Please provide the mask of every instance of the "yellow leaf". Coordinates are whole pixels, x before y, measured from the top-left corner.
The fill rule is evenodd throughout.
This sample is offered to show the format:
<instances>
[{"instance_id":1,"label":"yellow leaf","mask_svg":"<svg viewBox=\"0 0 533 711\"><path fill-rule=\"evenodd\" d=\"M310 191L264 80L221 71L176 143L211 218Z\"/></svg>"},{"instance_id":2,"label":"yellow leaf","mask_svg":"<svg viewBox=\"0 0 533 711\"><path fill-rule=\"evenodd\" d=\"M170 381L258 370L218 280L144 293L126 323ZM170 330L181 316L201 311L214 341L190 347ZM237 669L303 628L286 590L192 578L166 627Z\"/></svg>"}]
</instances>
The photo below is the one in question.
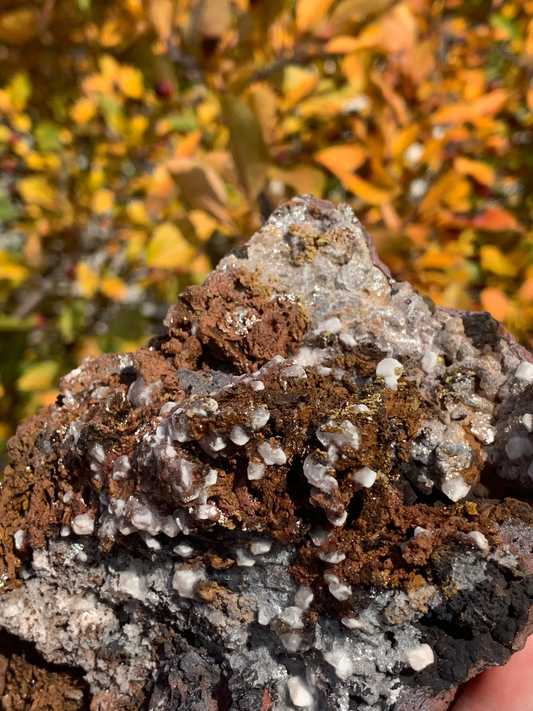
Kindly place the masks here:
<instances>
[{"instance_id":1,"label":"yellow leaf","mask_svg":"<svg viewBox=\"0 0 533 711\"><path fill-rule=\"evenodd\" d=\"M299 195L310 194L320 198L324 192L326 181L326 177L323 171L312 167L308 165L304 164L291 169L282 169L274 166L269 173L271 179L278 180L291 187Z\"/></svg>"},{"instance_id":2,"label":"yellow leaf","mask_svg":"<svg viewBox=\"0 0 533 711\"><path fill-rule=\"evenodd\" d=\"M122 301L127 297L127 287L123 280L116 276L111 276L103 277L100 287L100 291L111 300Z\"/></svg>"},{"instance_id":3,"label":"yellow leaf","mask_svg":"<svg viewBox=\"0 0 533 711\"><path fill-rule=\"evenodd\" d=\"M337 174L337 170L341 170L351 172L356 170L362 166L366 159L366 151L364 147L360 145L346 144L323 149L315 154L315 160L316 160L335 174Z\"/></svg>"},{"instance_id":4,"label":"yellow leaf","mask_svg":"<svg viewBox=\"0 0 533 711\"><path fill-rule=\"evenodd\" d=\"M507 276L511 277L516 275L518 271L518 267L505 255L500 250L496 245L483 245L480 249L480 259L482 268L486 271L489 271L500 276Z\"/></svg>"},{"instance_id":5,"label":"yellow leaf","mask_svg":"<svg viewBox=\"0 0 533 711\"><path fill-rule=\"evenodd\" d=\"M21 284L29 275L29 271L26 267L14 260L12 256L6 251L0 251L0 280L6 280L12 282L15 287Z\"/></svg>"},{"instance_id":6,"label":"yellow leaf","mask_svg":"<svg viewBox=\"0 0 533 711\"><path fill-rule=\"evenodd\" d=\"M100 42L103 47L115 47L123 41L123 35L124 23L119 22L117 19L109 19L103 24L100 34Z\"/></svg>"},{"instance_id":7,"label":"yellow leaf","mask_svg":"<svg viewBox=\"0 0 533 711\"><path fill-rule=\"evenodd\" d=\"M126 258L128 262L136 261L140 257L141 251L145 244L147 236L143 230L125 229L120 231L119 236L126 244Z\"/></svg>"},{"instance_id":8,"label":"yellow leaf","mask_svg":"<svg viewBox=\"0 0 533 711\"><path fill-rule=\"evenodd\" d=\"M22 114L17 114L11 118L11 124L14 129L22 133L30 132L32 126L32 122L29 116L26 114L20 113Z\"/></svg>"},{"instance_id":9,"label":"yellow leaf","mask_svg":"<svg viewBox=\"0 0 533 711\"><path fill-rule=\"evenodd\" d=\"M71 109L70 114L71 118L78 124L85 124L95 117L96 113L96 108L94 103L88 97L80 97Z\"/></svg>"},{"instance_id":10,"label":"yellow leaf","mask_svg":"<svg viewBox=\"0 0 533 711\"><path fill-rule=\"evenodd\" d=\"M111 210L113 206L115 196L112 190L102 188L94 195L91 201L91 209L94 214L101 215Z\"/></svg>"},{"instance_id":11,"label":"yellow leaf","mask_svg":"<svg viewBox=\"0 0 533 711\"><path fill-rule=\"evenodd\" d=\"M471 308L471 301L465 288L466 287L454 278L454 280L444 288L442 295L442 305L456 309L462 309L467 310Z\"/></svg>"},{"instance_id":12,"label":"yellow leaf","mask_svg":"<svg viewBox=\"0 0 533 711\"><path fill-rule=\"evenodd\" d=\"M189 219L193 225L197 236L200 241L204 242L208 240L218 226L217 221L203 210L196 209L191 211L187 214Z\"/></svg>"},{"instance_id":13,"label":"yellow leaf","mask_svg":"<svg viewBox=\"0 0 533 711\"><path fill-rule=\"evenodd\" d=\"M76 266L77 287L81 295L87 299L92 299L98 286L99 278L97 273L85 262L79 262Z\"/></svg>"},{"instance_id":14,"label":"yellow leaf","mask_svg":"<svg viewBox=\"0 0 533 711\"><path fill-rule=\"evenodd\" d=\"M31 94L32 88L30 80L28 76L25 72L21 72L15 75L7 87L7 92L11 106L15 111L23 111Z\"/></svg>"},{"instance_id":15,"label":"yellow leaf","mask_svg":"<svg viewBox=\"0 0 533 711\"><path fill-rule=\"evenodd\" d=\"M283 87L283 91L288 107L292 107L314 90L320 81L320 73L314 69L312 70L295 65L289 65L284 69Z\"/></svg>"},{"instance_id":16,"label":"yellow leaf","mask_svg":"<svg viewBox=\"0 0 533 711\"><path fill-rule=\"evenodd\" d=\"M261 128L252 111L242 100L225 94L221 96L221 104L225 122L229 130L230 138L230 147L240 180L250 197L256 197L263 188L266 182L268 166L270 162L269 150L264 141Z\"/></svg>"},{"instance_id":17,"label":"yellow leaf","mask_svg":"<svg viewBox=\"0 0 533 711\"><path fill-rule=\"evenodd\" d=\"M166 45L171 37L173 29L175 8L175 4L173 0L148 0L148 14L154 28L162 45Z\"/></svg>"},{"instance_id":18,"label":"yellow leaf","mask_svg":"<svg viewBox=\"0 0 533 711\"><path fill-rule=\"evenodd\" d=\"M480 300L484 310L488 311L495 318L500 321L505 321L508 317L510 313L510 309L511 305L508 297L501 289L494 287L490 287L483 289L480 295Z\"/></svg>"},{"instance_id":19,"label":"yellow leaf","mask_svg":"<svg viewBox=\"0 0 533 711\"><path fill-rule=\"evenodd\" d=\"M3 125L0 125L0 142L7 142L10 138L12 133L8 127ZM1 106L0 109L1 111Z\"/></svg>"},{"instance_id":20,"label":"yellow leaf","mask_svg":"<svg viewBox=\"0 0 533 711\"><path fill-rule=\"evenodd\" d=\"M493 185L495 178L495 172L493 168L487 164L480 161L473 160L463 157L457 157L454 162L454 167L460 174L472 176L478 182L488 186Z\"/></svg>"},{"instance_id":21,"label":"yellow leaf","mask_svg":"<svg viewBox=\"0 0 533 711\"><path fill-rule=\"evenodd\" d=\"M271 85L266 82L260 82L250 87L247 94L247 99L257 120L261 127L264 140L269 145L275 140L276 132L279 125L278 118L279 98Z\"/></svg>"},{"instance_id":22,"label":"yellow leaf","mask_svg":"<svg viewBox=\"0 0 533 711\"><path fill-rule=\"evenodd\" d=\"M33 8L27 7L0 14L0 41L13 45L20 45L25 43L38 36L40 32L36 11Z\"/></svg>"},{"instance_id":23,"label":"yellow leaf","mask_svg":"<svg viewBox=\"0 0 533 711\"><path fill-rule=\"evenodd\" d=\"M137 68L125 65L120 68L118 81L121 91L126 97L134 99L141 99L144 93L143 78L141 73Z\"/></svg>"},{"instance_id":24,"label":"yellow leaf","mask_svg":"<svg viewBox=\"0 0 533 711\"><path fill-rule=\"evenodd\" d=\"M126 213L132 223L145 226L151 226L151 220L146 209L145 203L141 200L131 200L126 207Z\"/></svg>"},{"instance_id":25,"label":"yellow leaf","mask_svg":"<svg viewBox=\"0 0 533 711\"><path fill-rule=\"evenodd\" d=\"M45 360L40 362L30 364L19 378L17 382L18 387L21 391L30 392L37 390L45 390L51 387L55 382L59 373L60 365L58 361L54 360Z\"/></svg>"},{"instance_id":26,"label":"yellow leaf","mask_svg":"<svg viewBox=\"0 0 533 711\"><path fill-rule=\"evenodd\" d=\"M312 31L324 17L334 0L298 0L296 8L296 24L297 32L301 34Z\"/></svg>"},{"instance_id":27,"label":"yellow leaf","mask_svg":"<svg viewBox=\"0 0 533 711\"><path fill-rule=\"evenodd\" d=\"M44 176L33 175L21 179L18 185L18 189L24 201L29 205L37 205L53 211L58 205L58 200L56 192L47 182Z\"/></svg>"},{"instance_id":28,"label":"yellow leaf","mask_svg":"<svg viewBox=\"0 0 533 711\"><path fill-rule=\"evenodd\" d=\"M172 269L178 267L187 268L194 254L194 250L190 244L186 241L181 232L175 225L169 222L166 222L159 225L154 231L147 249L146 264L151 267L166 269Z\"/></svg>"}]
</instances>

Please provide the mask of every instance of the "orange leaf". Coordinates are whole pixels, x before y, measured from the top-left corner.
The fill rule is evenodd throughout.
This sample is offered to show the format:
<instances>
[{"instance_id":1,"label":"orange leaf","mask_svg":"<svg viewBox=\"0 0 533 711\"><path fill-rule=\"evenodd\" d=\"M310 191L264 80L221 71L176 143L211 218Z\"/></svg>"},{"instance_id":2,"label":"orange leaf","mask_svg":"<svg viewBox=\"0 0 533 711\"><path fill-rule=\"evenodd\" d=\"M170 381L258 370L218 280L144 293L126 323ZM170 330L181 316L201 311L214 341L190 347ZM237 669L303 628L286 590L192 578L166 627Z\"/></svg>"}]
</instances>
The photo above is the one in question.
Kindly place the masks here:
<instances>
[{"instance_id":1,"label":"orange leaf","mask_svg":"<svg viewBox=\"0 0 533 711\"><path fill-rule=\"evenodd\" d=\"M480 300L484 310L485 310L492 314L497 320L502 321L506 320L510 312L510 302L508 297L501 289L494 287L490 287L483 289L480 295Z\"/></svg>"},{"instance_id":2,"label":"orange leaf","mask_svg":"<svg viewBox=\"0 0 533 711\"><path fill-rule=\"evenodd\" d=\"M338 54L350 53L359 49L361 47L358 39L354 37L346 35L341 35L331 39L327 44L324 50L329 53Z\"/></svg>"},{"instance_id":3,"label":"orange leaf","mask_svg":"<svg viewBox=\"0 0 533 711\"><path fill-rule=\"evenodd\" d=\"M103 278L100 287L101 292L111 300L122 301L127 297L127 286L119 277L110 275Z\"/></svg>"},{"instance_id":4,"label":"orange leaf","mask_svg":"<svg viewBox=\"0 0 533 711\"><path fill-rule=\"evenodd\" d=\"M397 196L399 189L396 187L392 189L379 187L347 171L341 169L337 169L336 174L341 181L345 188L370 204L375 205L379 205L389 202Z\"/></svg>"},{"instance_id":5,"label":"orange leaf","mask_svg":"<svg viewBox=\"0 0 533 711\"><path fill-rule=\"evenodd\" d=\"M463 157L457 157L454 162L454 167L457 172L463 175L471 175L478 183L490 186L494 183L495 177L495 172L493 168L485 163L473 160Z\"/></svg>"},{"instance_id":6,"label":"orange leaf","mask_svg":"<svg viewBox=\"0 0 533 711\"><path fill-rule=\"evenodd\" d=\"M498 207L489 207L484 213L476 217L472 221L472 226L482 230L495 232L509 230L523 233L523 228L513 215Z\"/></svg>"},{"instance_id":7,"label":"orange leaf","mask_svg":"<svg viewBox=\"0 0 533 711\"><path fill-rule=\"evenodd\" d=\"M520 289L520 300L525 301L533 302L533 277L526 280Z\"/></svg>"},{"instance_id":8,"label":"orange leaf","mask_svg":"<svg viewBox=\"0 0 533 711\"><path fill-rule=\"evenodd\" d=\"M315 160L335 174L340 170L350 172L356 170L363 165L366 159L366 151L364 147L360 145L347 144L330 147L317 152L314 156Z\"/></svg>"},{"instance_id":9,"label":"orange leaf","mask_svg":"<svg viewBox=\"0 0 533 711\"><path fill-rule=\"evenodd\" d=\"M0 15L0 41L12 45L21 45L38 36L41 31L39 26L37 13L35 9L29 7L11 10Z\"/></svg>"},{"instance_id":10,"label":"orange leaf","mask_svg":"<svg viewBox=\"0 0 533 711\"><path fill-rule=\"evenodd\" d=\"M312 31L324 17L334 0L299 0L296 9L296 24L297 32L301 34Z\"/></svg>"},{"instance_id":11,"label":"orange leaf","mask_svg":"<svg viewBox=\"0 0 533 711\"><path fill-rule=\"evenodd\" d=\"M497 113L511 96L511 92L503 89L497 89L470 102L466 103L461 103L443 107L432 116L432 123L436 124L447 123L458 123L468 121L473 121L482 116L489 116Z\"/></svg>"},{"instance_id":12,"label":"orange leaf","mask_svg":"<svg viewBox=\"0 0 533 711\"><path fill-rule=\"evenodd\" d=\"M194 131L188 135L182 140L175 153L176 157L190 158L195 152L201 140L202 136L202 131Z\"/></svg>"}]
</instances>

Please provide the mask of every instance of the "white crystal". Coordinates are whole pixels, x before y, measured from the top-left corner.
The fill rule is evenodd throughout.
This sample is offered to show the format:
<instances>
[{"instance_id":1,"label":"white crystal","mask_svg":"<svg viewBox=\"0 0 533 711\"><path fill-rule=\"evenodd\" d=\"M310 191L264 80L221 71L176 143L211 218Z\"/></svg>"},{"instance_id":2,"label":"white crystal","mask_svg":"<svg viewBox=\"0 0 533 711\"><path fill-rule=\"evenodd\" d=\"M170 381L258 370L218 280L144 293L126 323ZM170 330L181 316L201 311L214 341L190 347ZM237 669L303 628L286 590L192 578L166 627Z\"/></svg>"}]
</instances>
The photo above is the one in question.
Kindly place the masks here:
<instances>
[{"instance_id":1,"label":"white crystal","mask_svg":"<svg viewBox=\"0 0 533 711\"><path fill-rule=\"evenodd\" d=\"M377 473L368 467L364 467L352 475L353 480L358 483L362 486L366 488L370 488L375 482L377 477Z\"/></svg>"},{"instance_id":2,"label":"white crystal","mask_svg":"<svg viewBox=\"0 0 533 711\"><path fill-rule=\"evenodd\" d=\"M347 557L344 553L336 551L328 553L325 553L319 550L318 557L322 560L330 564L337 564L343 561Z\"/></svg>"},{"instance_id":3,"label":"white crystal","mask_svg":"<svg viewBox=\"0 0 533 711\"><path fill-rule=\"evenodd\" d=\"M427 644L422 644L415 648L408 649L405 654L406 660L411 668L416 671L420 671L434 662L434 654L432 648Z\"/></svg>"},{"instance_id":4,"label":"white crystal","mask_svg":"<svg viewBox=\"0 0 533 711\"><path fill-rule=\"evenodd\" d=\"M295 595L294 601L295 605L303 609L304 611L308 609L314 597L313 591L308 587L304 586L300 586L298 590Z\"/></svg>"},{"instance_id":5,"label":"white crystal","mask_svg":"<svg viewBox=\"0 0 533 711\"><path fill-rule=\"evenodd\" d=\"M433 351L429 350L425 352L425 353L421 361L421 366L424 371L429 374L434 370L438 363L438 355Z\"/></svg>"},{"instance_id":6,"label":"white crystal","mask_svg":"<svg viewBox=\"0 0 533 711\"><path fill-rule=\"evenodd\" d=\"M250 544L250 549L253 555L260 555L268 553L271 549L272 545L272 540L268 539L263 540L255 541Z\"/></svg>"},{"instance_id":7,"label":"white crystal","mask_svg":"<svg viewBox=\"0 0 533 711\"><path fill-rule=\"evenodd\" d=\"M191 544L185 541L184 541L177 544L173 549L175 553L181 557L186 558L192 557L194 554L194 550Z\"/></svg>"},{"instance_id":8,"label":"white crystal","mask_svg":"<svg viewBox=\"0 0 533 711\"><path fill-rule=\"evenodd\" d=\"M94 532L95 520L88 514L80 514L73 519L72 524L72 528L75 534L80 535L89 535Z\"/></svg>"},{"instance_id":9,"label":"white crystal","mask_svg":"<svg viewBox=\"0 0 533 711\"><path fill-rule=\"evenodd\" d=\"M268 409L260 406L254 409L251 414L251 418L250 422L252 427L255 429L260 429L265 426L268 421L270 417L270 413Z\"/></svg>"},{"instance_id":10,"label":"white crystal","mask_svg":"<svg viewBox=\"0 0 533 711\"><path fill-rule=\"evenodd\" d=\"M304 461L303 469L304 475L310 484L330 494L333 493L338 486L336 479L328 474L330 470L329 468L317 462L313 454L309 454Z\"/></svg>"},{"instance_id":11,"label":"white crystal","mask_svg":"<svg viewBox=\"0 0 533 711\"><path fill-rule=\"evenodd\" d=\"M281 448L275 448L270 445L270 443L265 441L259 445L258 452L266 465L281 465L286 464L287 458L284 452Z\"/></svg>"},{"instance_id":12,"label":"white crystal","mask_svg":"<svg viewBox=\"0 0 533 711\"><path fill-rule=\"evenodd\" d=\"M533 364L528 362L522 362L520 364L515 372L515 376L520 380L527 383L533 382Z\"/></svg>"},{"instance_id":13,"label":"white crystal","mask_svg":"<svg viewBox=\"0 0 533 711\"><path fill-rule=\"evenodd\" d=\"M254 480L258 480L262 479L265 473L265 465L261 462L249 462L247 469L247 475L248 479L252 481Z\"/></svg>"},{"instance_id":14,"label":"white crystal","mask_svg":"<svg viewBox=\"0 0 533 711\"><path fill-rule=\"evenodd\" d=\"M485 535L479 531L473 531L466 534L473 539L476 544L481 550L485 552L489 550L490 546L488 541Z\"/></svg>"},{"instance_id":15,"label":"white crystal","mask_svg":"<svg viewBox=\"0 0 533 711\"><path fill-rule=\"evenodd\" d=\"M238 446L244 445L250 440L250 436L248 435L242 427L236 425L232 429L230 434L230 438L232 442Z\"/></svg>"},{"instance_id":16,"label":"white crystal","mask_svg":"<svg viewBox=\"0 0 533 711\"><path fill-rule=\"evenodd\" d=\"M307 687L304 683L301 678L297 676L289 677L287 684L291 701L297 707L309 707L313 702L313 698Z\"/></svg>"},{"instance_id":17,"label":"white crystal","mask_svg":"<svg viewBox=\"0 0 533 711\"><path fill-rule=\"evenodd\" d=\"M461 477L457 476L458 477L447 478L442 484L442 491L451 501L456 502L465 497L469 492L471 488L469 484Z\"/></svg>"},{"instance_id":18,"label":"white crystal","mask_svg":"<svg viewBox=\"0 0 533 711\"><path fill-rule=\"evenodd\" d=\"M340 582L339 578L331 573L327 573L324 575L324 579L328 586L330 592L334 597L340 601L346 601L351 596L352 592L352 588Z\"/></svg>"},{"instance_id":19,"label":"white crystal","mask_svg":"<svg viewBox=\"0 0 533 711\"><path fill-rule=\"evenodd\" d=\"M339 334L339 339L341 343L347 347L354 347L358 344L357 343L354 337L351 335L347 333L344 332Z\"/></svg>"},{"instance_id":20,"label":"white crystal","mask_svg":"<svg viewBox=\"0 0 533 711\"><path fill-rule=\"evenodd\" d=\"M283 378L289 378L302 379L307 378L306 372L303 366L298 364L294 364L284 368L281 374Z\"/></svg>"},{"instance_id":21,"label":"white crystal","mask_svg":"<svg viewBox=\"0 0 533 711\"><path fill-rule=\"evenodd\" d=\"M354 671L354 665L352 659L344 652L339 650L324 653L324 658L335 670L336 676L341 680L345 681L353 675Z\"/></svg>"},{"instance_id":22,"label":"white crystal","mask_svg":"<svg viewBox=\"0 0 533 711\"><path fill-rule=\"evenodd\" d=\"M525 413L521 418L521 422L524 426L530 433L533 432L533 414L529 413Z\"/></svg>"},{"instance_id":23,"label":"white crystal","mask_svg":"<svg viewBox=\"0 0 533 711\"><path fill-rule=\"evenodd\" d=\"M254 567L256 560L244 549L238 548L240 549L236 549L236 562L238 566L243 567Z\"/></svg>"},{"instance_id":24,"label":"white crystal","mask_svg":"<svg viewBox=\"0 0 533 711\"><path fill-rule=\"evenodd\" d=\"M181 566L177 566L172 581L172 586L182 598L194 598L195 587L200 581L205 580L205 569L202 567L197 569L187 568Z\"/></svg>"},{"instance_id":25,"label":"white crystal","mask_svg":"<svg viewBox=\"0 0 533 711\"><path fill-rule=\"evenodd\" d=\"M398 390L398 380L403 370L402 364L397 360L393 358L385 358L378 363L376 370L376 376L384 378L386 386L393 390Z\"/></svg>"},{"instance_id":26,"label":"white crystal","mask_svg":"<svg viewBox=\"0 0 533 711\"><path fill-rule=\"evenodd\" d=\"M14 539L15 548L18 550L21 550L23 546L24 540L24 529L20 529L15 532L15 533L13 537Z\"/></svg>"},{"instance_id":27,"label":"white crystal","mask_svg":"<svg viewBox=\"0 0 533 711\"><path fill-rule=\"evenodd\" d=\"M303 611L301 607L291 606L284 609L280 615L279 619L284 622L290 627L294 629L303 629L304 625L302 619L302 613Z\"/></svg>"},{"instance_id":28,"label":"white crystal","mask_svg":"<svg viewBox=\"0 0 533 711\"><path fill-rule=\"evenodd\" d=\"M315 330L315 333L318 334L325 332L333 334L337 334L341 331L342 325L338 317L332 317L320 323Z\"/></svg>"}]
</instances>

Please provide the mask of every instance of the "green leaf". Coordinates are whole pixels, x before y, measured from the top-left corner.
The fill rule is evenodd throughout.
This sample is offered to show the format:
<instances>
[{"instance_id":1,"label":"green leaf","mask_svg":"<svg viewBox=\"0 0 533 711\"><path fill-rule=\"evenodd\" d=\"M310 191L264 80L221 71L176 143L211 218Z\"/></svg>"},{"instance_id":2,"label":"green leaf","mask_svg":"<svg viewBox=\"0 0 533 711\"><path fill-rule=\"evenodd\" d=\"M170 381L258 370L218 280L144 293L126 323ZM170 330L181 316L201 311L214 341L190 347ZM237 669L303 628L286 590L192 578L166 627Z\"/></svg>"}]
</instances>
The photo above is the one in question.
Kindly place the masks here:
<instances>
[{"instance_id":1,"label":"green leaf","mask_svg":"<svg viewBox=\"0 0 533 711\"><path fill-rule=\"evenodd\" d=\"M11 222L17 219L19 213L17 209L13 204L8 193L4 188L0 186L0 221L7 223Z\"/></svg>"},{"instance_id":2,"label":"green leaf","mask_svg":"<svg viewBox=\"0 0 533 711\"><path fill-rule=\"evenodd\" d=\"M54 124L49 122L40 122L35 129L34 134L39 150L45 152L57 151L61 148L62 144L60 136L60 128Z\"/></svg>"},{"instance_id":3,"label":"green leaf","mask_svg":"<svg viewBox=\"0 0 533 711\"><path fill-rule=\"evenodd\" d=\"M230 134L230 147L240 180L250 197L255 198L265 186L267 179L267 173L270 162L270 155L269 150L264 140L261 128L250 107L241 100L226 94L221 96L221 105L224 118Z\"/></svg>"},{"instance_id":4,"label":"green leaf","mask_svg":"<svg viewBox=\"0 0 533 711\"><path fill-rule=\"evenodd\" d=\"M73 303L66 305L61 312L58 321L58 326L64 343L69 344L75 342L84 329L86 322L86 309L87 303L83 300L79 299Z\"/></svg>"}]
</instances>

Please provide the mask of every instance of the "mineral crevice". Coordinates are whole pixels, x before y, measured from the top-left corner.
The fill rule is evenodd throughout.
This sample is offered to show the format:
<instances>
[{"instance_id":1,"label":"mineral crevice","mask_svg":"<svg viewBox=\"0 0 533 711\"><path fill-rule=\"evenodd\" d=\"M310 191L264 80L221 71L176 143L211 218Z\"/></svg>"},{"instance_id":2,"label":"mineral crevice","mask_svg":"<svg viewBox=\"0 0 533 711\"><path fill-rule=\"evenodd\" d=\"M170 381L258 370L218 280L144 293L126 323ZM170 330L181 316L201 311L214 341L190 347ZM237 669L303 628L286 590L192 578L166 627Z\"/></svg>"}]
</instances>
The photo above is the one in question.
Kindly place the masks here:
<instances>
[{"instance_id":1,"label":"mineral crevice","mask_svg":"<svg viewBox=\"0 0 533 711\"><path fill-rule=\"evenodd\" d=\"M9 445L12 461L3 478L0 505L0 636L9 651L0 658L0 681L7 709L27 709L15 687L34 673L49 709L184 711L288 711L295 708L346 711L438 711L449 707L458 685L488 666L504 663L526 641L533 617L533 359L489 314L456 312L439 308L406 283L395 282L378 259L370 239L349 208L304 197L283 205L248 244L229 255L200 287L189 287L166 315L167 332L136 352L88 360L62 380L58 402L21 426ZM14 656L13 637L23 640L36 658Z\"/></svg>"}]
</instances>

